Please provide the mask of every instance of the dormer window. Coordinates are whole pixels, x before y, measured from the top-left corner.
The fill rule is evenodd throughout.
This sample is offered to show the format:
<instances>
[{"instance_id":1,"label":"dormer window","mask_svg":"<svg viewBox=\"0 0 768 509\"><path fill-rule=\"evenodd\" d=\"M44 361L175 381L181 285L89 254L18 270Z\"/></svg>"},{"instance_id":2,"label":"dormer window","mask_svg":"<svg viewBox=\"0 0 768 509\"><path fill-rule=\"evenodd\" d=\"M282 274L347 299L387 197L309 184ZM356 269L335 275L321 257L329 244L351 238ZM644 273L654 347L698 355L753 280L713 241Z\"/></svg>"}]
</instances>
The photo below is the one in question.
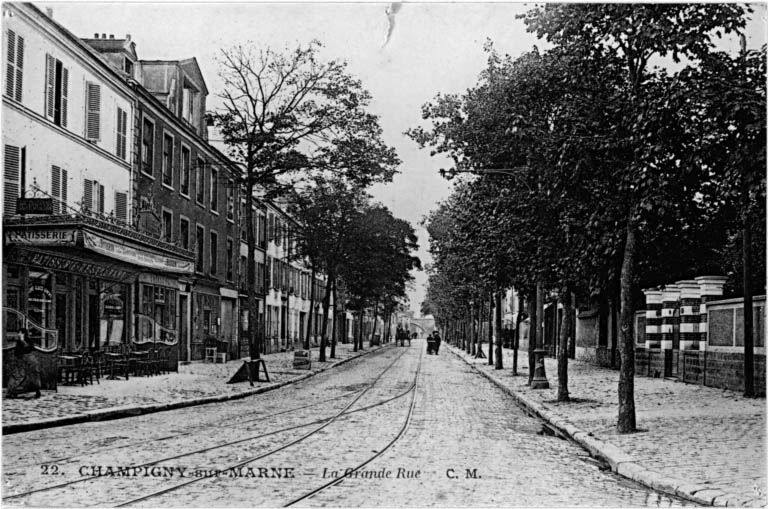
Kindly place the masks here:
<instances>
[{"instance_id":1,"label":"dormer window","mask_svg":"<svg viewBox=\"0 0 768 509\"><path fill-rule=\"evenodd\" d=\"M182 92L182 118L191 124L195 124L194 118L195 112L195 104L198 91L190 86L189 83L185 82Z\"/></svg>"},{"instance_id":2,"label":"dormer window","mask_svg":"<svg viewBox=\"0 0 768 509\"><path fill-rule=\"evenodd\" d=\"M126 57L124 59L123 71L129 75L131 77L133 77L133 73L134 65L132 61Z\"/></svg>"}]
</instances>

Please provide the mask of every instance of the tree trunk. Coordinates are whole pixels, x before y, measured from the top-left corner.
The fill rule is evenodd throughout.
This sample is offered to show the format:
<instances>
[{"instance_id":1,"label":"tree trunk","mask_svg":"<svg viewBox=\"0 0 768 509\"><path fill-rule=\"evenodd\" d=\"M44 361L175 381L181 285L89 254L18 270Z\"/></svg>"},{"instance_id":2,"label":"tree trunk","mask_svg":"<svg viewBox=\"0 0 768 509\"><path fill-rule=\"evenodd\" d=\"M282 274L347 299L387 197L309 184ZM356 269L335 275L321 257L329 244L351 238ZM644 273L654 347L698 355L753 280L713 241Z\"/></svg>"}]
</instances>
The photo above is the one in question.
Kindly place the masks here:
<instances>
[{"instance_id":1,"label":"tree trunk","mask_svg":"<svg viewBox=\"0 0 768 509\"><path fill-rule=\"evenodd\" d=\"M598 306L598 346L604 347L608 348L608 320L610 311L607 287L607 283L605 283L606 287L602 288L599 295Z\"/></svg>"},{"instance_id":2,"label":"tree trunk","mask_svg":"<svg viewBox=\"0 0 768 509\"><path fill-rule=\"evenodd\" d=\"M530 299L528 304L529 308L529 315L530 319L529 324L529 334L528 357L528 364L529 370L528 385L531 385L535 368L535 359L534 350L536 349L538 326L537 307L536 298ZM538 283L537 285L537 295L538 293Z\"/></svg>"},{"instance_id":3,"label":"tree trunk","mask_svg":"<svg viewBox=\"0 0 768 509\"><path fill-rule=\"evenodd\" d=\"M326 357L327 333L329 315L330 305L330 299L331 295L330 286L332 282L333 275L330 274L326 283L325 294L323 300L323 320L321 334L321 338L319 360L321 362L326 362Z\"/></svg>"},{"instance_id":4,"label":"tree trunk","mask_svg":"<svg viewBox=\"0 0 768 509\"><path fill-rule=\"evenodd\" d=\"M569 401L568 380L568 345L571 333L571 311L572 301L570 298L568 285L564 283L562 289L563 314L559 334L559 345L557 354L558 368L558 382L557 401Z\"/></svg>"},{"instance_id":5,"label":"tree trunk","mask_svg":"<svg viewBox=\"0 0 768 509\"><path fill-rule=\"evenodd\" d=\"M494 357L493 346L494 346L493 337L493 292L489 292L488 297L489 297L488 304L488 329L487 333L488 339L488 365L493 367L494 363L493 361Z\"/></svg>"},{"instance_id":6,"label":"tree trunk","mask_svg":"<svg viewBox=\"0 0 768 509\"><path fill-rule=\"evenodd\" d=\"M339 328L337 323L340 316L338 303L337 299L336 284L334 280L332 287L333 295L333 299L334 319L332 323L331 339L331 343L330 358L335 358L336 356L337 332Z\"/></svg>"},{"instance_id":7,"label":"tree trunk","mask_svg":"<svg viewBox=\"0 0 768 509\"><path fill-rule=\"evenodd\" d=\"M743 265L742 269L743 287L743 306L744 336L743 340L744 346L744 393L745 397L755 397L754 384L754 354L753 331L753 304L750 275L751 273L751 231L745 215L745 218L743 223L742 236Z\"/></svg>"},{"instance_id":8,"label":"tree trunk","mask_svg":"<svg viewBox=\"0 0 768 509\"><path fill-rule=\"evenodd\" d=\"M631 217L627 226L626 242L621 272L621 335L620 352L621 362L618 391L619 395L619 407L617 429L618 433L631 433L636 431L636 418L634 396L634 376L635 372L634 353L634 296L636 253L636 237L635 226Z\"/></svg>"},{"instance_id":9,"label":"tree trunk","mask_svg":"<svg viewBox=\"0 0 768 509\"><path fill-rule=\"evenodd\" d=\"M257 334L258 312L258 307L256 299L256 274L255 249L256 241L254 233L253 200L253 189L252 178L253 170L249 170L247 174L245 203L246 215L246 222L247 260L246 264L247 276L247 282L248 328L249 355L251 360L260 359L261 345Z\"/></svg>"},{"instance_id":10,"label":"tree trunk","mask_svg":"<svg viewBox=\"0 0 768 509\"><path fill-rule=\"evenodd\" d=\"M501 299L501 291L497 291L495 297L495 320L496 340L495 369L499 370L503 368L502 350L503 346L502 329Z\"/></svg>"},{"instance_id":11,"label":"tree trunk","mask_svg":"<svg viewBox=\"0 0 768 509\"><path fill-rule=\"evenodd\" d=\"M467 352L472 355L476 354L475 353L476 338L475 321L475 312L474 314L475 308L473 304L470 308L470 325L471 329L470 332L471 336L469 341L468 346Z\"/></svg>"},{"instance_id":12,"label":"tree trunk","mask_svg":"<svg viewBox=\"0 0 768 509\"><path fill-rule=\"evenodd\" d=\"M373 323L371 333L369 340L369 348L373 346L374 337L376 329L377 324L378 308L378 300L377 300L374 305L373 312Z\"/></svg>"},{"instance_id":13,"label":"tree trunk","mask_svg":"<svg viewBox=\"0 0 768 509\"><path fill-rule=\"evenodd\" d=\"M569 330L570 337L568 355L569 358L575 360L576 348L576 317L577 309L576 294L572 291L569 297L570 297L570 311L571 315L570 322L570 332Z\"/></svg>"},{"instance_id":14,"label":"tree trunk","mask_svg":"<svg viewBox=\"0 0 768 509\"><path fill-rule=\"evenodd\" d=\"M524 300L521 294L518 294L518 302L516 320L515 332L513 340L513 376L517 376L518 372L518 353L520 337L521 333L522 315L522 311L524 304Z\"/></svg>"},{"instance_id":15,"label":"tree trunk","mask_svg":"<svg viewBox=\"0 0 768 509\"><path fill-rule=\"evenodd\" d=\"M311 270L310 289L310 306L307 324L307 329L305 337L304 346L305 351L310 349L310 337L312 332L313 318L313 314L315 298L315 277L316 273L314 265Z\"/></svg>"},{"instance_id":16,"label":"tree trunk","mask_svg":"<svg viewBox=\"0 0 768 509\"><path fill-rule=\"evenodd\" d=\"M619 310L619 300L614 296L611 301L611 367L616 369L617 365L618 334Z\"/></svg>"}]
</instances>

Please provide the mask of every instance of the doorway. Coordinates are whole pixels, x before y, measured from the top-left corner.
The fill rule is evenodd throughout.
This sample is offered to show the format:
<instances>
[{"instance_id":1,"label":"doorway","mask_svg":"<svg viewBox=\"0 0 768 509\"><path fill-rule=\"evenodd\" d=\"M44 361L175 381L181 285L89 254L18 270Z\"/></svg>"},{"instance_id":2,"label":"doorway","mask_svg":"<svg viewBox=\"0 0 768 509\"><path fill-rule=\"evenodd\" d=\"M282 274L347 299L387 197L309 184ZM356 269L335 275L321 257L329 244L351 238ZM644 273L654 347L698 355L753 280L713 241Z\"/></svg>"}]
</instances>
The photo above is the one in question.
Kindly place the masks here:
<instances>
[{"instance_id":1,"label":"doorway","mask_svg":"<svg viewBox=\"0 0 768 509\"><path fill-rule=\"evenodd\" d=\"M92 349L99 349L100 318L99 299L98 295L92 294L88 294L88 345L86 345Z\"/></svg>"}]
</instances>

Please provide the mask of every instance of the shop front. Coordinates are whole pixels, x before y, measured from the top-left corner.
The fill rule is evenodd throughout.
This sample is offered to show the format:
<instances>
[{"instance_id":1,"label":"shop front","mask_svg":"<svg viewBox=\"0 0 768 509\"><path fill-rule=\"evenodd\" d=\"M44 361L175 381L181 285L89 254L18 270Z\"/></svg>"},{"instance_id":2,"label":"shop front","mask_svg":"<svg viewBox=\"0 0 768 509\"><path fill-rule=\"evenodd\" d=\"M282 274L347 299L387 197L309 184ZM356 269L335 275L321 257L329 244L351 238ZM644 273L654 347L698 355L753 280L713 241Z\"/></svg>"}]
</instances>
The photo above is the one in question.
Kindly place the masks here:
<instances>
[{"instance_id":1,"label":"shop front","mask_svg":"<svg viewBox=\"0 0 768 509\"><path fill-rule=\"evenodd\" d=\"M47 351L61 350L66 351L98 350L121 344L155 342L178 344L176 315L178 286L177 275L192 271L191 260L153 250L122 233L137 237L136 232L109 223L104 228L89 218L51 216L34 220L6 221L3 271L4 347L12 346L20 328L28 328L28 336L38 348ZM141 238L148 243L155 239Z\"/></svg>"}]
</instances>

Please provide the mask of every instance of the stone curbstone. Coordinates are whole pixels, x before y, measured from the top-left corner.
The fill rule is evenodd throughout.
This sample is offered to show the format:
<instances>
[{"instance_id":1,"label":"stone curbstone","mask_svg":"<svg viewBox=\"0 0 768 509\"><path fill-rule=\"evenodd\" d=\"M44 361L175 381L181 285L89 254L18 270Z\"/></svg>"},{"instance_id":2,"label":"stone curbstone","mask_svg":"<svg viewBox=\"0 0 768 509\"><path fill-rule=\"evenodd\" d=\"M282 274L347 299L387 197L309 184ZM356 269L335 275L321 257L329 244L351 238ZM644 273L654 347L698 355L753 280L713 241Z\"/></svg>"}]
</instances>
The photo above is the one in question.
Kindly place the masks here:
<instances>
[{"instance_id":1,"label":"stone curbstone","mask_svg":"<svg viewBox=\"0 0 768 509\"><path fill-rule=\"evenodd\" d=\"M25 432L88 422L98 422L136 416L201 405L230 401L245 398L278 389L288 385L300 382L328 370L387 347L388 346L380 346L376 348L371 348L313 371L284 381L232 394L209 396L193 399L143 405L115 407L76 414L60 418L37 420L11 424L2 426L2 435L8 435Z\"/></svg>"}]
</instances>

